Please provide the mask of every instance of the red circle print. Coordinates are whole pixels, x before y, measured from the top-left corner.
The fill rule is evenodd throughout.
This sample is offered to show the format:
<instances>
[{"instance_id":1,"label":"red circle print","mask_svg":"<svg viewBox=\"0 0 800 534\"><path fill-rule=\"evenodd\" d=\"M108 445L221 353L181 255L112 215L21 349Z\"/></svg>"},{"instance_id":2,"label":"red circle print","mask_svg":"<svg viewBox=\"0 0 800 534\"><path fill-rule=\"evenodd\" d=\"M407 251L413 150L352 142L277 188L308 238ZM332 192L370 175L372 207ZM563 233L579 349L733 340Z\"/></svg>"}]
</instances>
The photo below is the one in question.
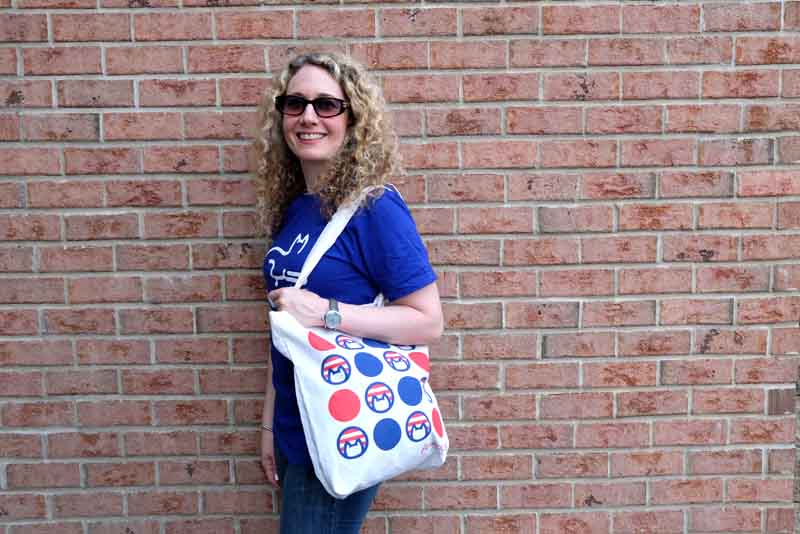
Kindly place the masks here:
<instances>
[{"instance_id":1,"label":"red circle print","mask_svg":"<svg viewBox=\"0 0 800 534\"><path fill-rule=\"evenodd\" d=\"M319 351L328 351L334 349L335 347L334 345L311 331L309 331L308 336L308 341L311 347Z\"/></svg>"},{"instance_id":2,"label":"red circle print","mask_svg":"<svg viewBox=\"0 0 800 534\"><path fill-rule=\"evenodd\" d=\"M332 417L338 421L343 422L351 421L357 416L360 411L360 399L354 392L348 389L336 391L330 398L328 405L329 412Z\"/></svg>"},{"instance_id":3,"label":"red circle print","mask_svg":"<svg viewBox=\"0 0 800 534\"><path fill-rule=\"evenodd\" d=\"M430 364L429 359L427 355L421 352L412 352L409 354L409 358L420 367L427 372L431 371L430 370Z\"/></svg>"},{"instance_id":4,"label":"red circle print","mask_svg":"<svg viewBox=\"0 0 800 534\"><path fill-rule=\"evenodd\" d=\"M442 420L438 409L434 408L432 414L433 426L436 433L439 437L442 437L444 432Z\"/></svg>"}]
</instances>

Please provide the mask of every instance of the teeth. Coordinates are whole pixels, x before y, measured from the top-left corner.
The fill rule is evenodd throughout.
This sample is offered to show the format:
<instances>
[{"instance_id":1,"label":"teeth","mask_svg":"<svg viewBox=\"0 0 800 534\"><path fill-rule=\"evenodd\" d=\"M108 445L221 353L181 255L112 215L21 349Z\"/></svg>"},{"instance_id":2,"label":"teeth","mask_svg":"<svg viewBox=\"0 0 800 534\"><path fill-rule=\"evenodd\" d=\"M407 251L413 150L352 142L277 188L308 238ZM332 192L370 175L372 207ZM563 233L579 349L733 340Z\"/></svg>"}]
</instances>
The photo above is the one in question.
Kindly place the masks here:
<instances>
[{"instance_id":1,"label":"teeth","mask_svg":"<svg viewBox=\"0 0 800 534\"><path fill-rule=\"evenodd\" d=\"M315 133L299 133L298 137L305 140L319 139L323 137L323 134Z\"/></svg>"}]
</instances>

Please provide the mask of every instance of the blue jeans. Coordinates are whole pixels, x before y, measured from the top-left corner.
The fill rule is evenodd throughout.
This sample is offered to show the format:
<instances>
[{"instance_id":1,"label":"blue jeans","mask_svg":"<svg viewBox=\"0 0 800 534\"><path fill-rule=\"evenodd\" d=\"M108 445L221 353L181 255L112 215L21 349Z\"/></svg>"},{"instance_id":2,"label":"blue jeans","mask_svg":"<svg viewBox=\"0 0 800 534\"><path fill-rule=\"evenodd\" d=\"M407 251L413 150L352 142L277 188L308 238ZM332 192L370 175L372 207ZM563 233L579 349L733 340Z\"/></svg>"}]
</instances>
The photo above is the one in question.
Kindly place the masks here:
<instances>
[{"instance_id":1,"label":"blue jeans","mask_svg":"<svg viewBox=\"0 0 800 534\"><path fill-rule=\"evenodd\" d=\"M329 495L317 478L312 465L299 465L289 464L276 445L275 449L276 463L282 490L282 497L280 519L280 534L358 534L363 521L378 490L379 484L357 492L344 499L337 499Z\"/></svg>"}]
</instances>

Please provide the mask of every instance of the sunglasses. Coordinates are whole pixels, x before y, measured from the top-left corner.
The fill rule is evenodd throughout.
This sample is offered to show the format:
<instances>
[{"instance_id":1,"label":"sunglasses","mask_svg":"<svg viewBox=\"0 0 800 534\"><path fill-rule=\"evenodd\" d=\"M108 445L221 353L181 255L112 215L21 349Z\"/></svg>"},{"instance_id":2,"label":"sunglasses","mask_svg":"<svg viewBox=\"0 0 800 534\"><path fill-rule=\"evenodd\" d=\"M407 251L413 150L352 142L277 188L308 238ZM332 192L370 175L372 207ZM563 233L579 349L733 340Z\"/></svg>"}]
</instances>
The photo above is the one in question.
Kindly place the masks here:
<instances>
[{"instance_id":1,"label":"sunglasses","mask_svg":"<svg viewBox=\"0 0 800 534\"><path fill-rule=\"evenodd\" d=\"M308 104L312 105L315 112L320 118L329 118L337 116L343 113L349 106L347 102L341 99L330 97L320 97L310 100L300 96L290 95L282 95L275 98L276 109L283 115L298 116L303 114Z\"/></svg>"}]
</instances>

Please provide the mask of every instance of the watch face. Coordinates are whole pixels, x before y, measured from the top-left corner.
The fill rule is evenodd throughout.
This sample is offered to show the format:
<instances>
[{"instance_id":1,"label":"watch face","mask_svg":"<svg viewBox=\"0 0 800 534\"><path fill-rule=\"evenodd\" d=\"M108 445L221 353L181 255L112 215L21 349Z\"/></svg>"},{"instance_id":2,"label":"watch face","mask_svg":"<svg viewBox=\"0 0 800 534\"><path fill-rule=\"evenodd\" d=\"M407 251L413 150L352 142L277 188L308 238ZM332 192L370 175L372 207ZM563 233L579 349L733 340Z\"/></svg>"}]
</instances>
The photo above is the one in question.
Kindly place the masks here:
<instances>
[{"instance_id":1,"label":"watch face","mask_svg":"<svg viewBox=\"0 0 800 534\"><path fill-rule=\"evenodd\" d=\"M341 316L340 312L334 310L330 310L324 315L324 320L326 328L331 329L337 329L341 322Z\"/></svg>"}]
</instances>

